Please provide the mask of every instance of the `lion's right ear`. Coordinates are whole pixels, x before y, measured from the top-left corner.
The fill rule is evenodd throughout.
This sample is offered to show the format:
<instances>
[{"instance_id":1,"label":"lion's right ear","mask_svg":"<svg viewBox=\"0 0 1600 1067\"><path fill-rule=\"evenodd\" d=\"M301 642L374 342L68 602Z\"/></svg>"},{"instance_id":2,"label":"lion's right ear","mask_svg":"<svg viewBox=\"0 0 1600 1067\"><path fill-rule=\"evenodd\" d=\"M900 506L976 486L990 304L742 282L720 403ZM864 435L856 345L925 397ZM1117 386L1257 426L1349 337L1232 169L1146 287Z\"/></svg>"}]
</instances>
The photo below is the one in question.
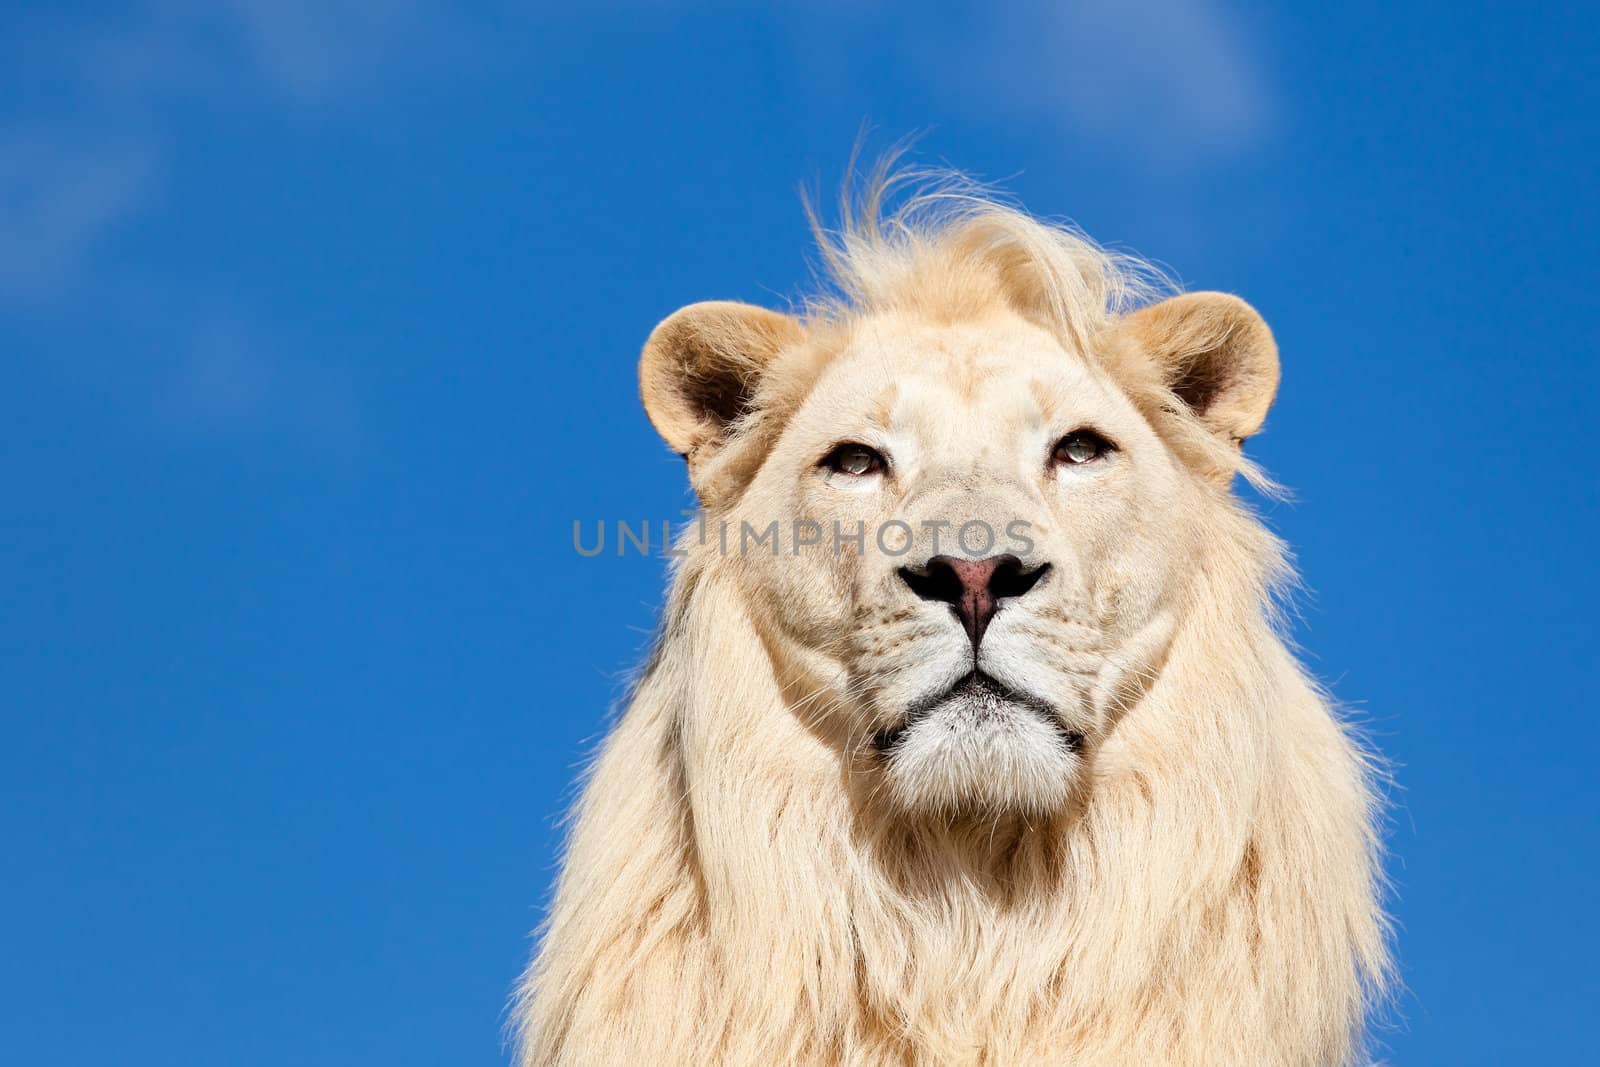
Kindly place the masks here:
<instances>
[{"instance_id":1,"label":"lion's right ear","mask_svg":"<svg viewBox=\"0 0 1600 1067\"><path fill-rule=\"evenodd\" d=\"M759 380L776 354L804 337L800 323L791 316L737 302L702 302L681 309L655 327L644 347L639 368L641 394L648 417L665 442L689 462L691 478L725 441L731 425L750 408Z\"/></svg>"}]
</instances>

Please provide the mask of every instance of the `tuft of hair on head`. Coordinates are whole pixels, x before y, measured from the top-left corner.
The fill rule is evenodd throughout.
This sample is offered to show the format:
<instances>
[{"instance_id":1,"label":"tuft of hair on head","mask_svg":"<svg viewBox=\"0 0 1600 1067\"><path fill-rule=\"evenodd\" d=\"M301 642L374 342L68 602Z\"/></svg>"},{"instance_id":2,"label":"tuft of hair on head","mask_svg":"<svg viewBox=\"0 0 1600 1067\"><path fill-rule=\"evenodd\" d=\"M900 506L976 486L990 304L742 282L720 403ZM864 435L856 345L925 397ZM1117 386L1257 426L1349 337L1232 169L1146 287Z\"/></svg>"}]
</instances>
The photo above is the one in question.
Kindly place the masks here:
<instances>
[{"instance_id":1,"label":"tuft of hair on head","mask_svg":"<svg viewBox=\"0 0 1600 1067\"><path fill-rule=\"evenodd\" d=\"M1138 257L1101 246L1068 221L1036 219L1000 190L956 170L901 165L907 149L903 144L882 155L870 169L862 170L853 152L839 199L837 225L827 225L810 190L802 189L802 198L821 259L818 293L803 303L808 320L832 323L875 312L908 311L939 318L973 317L1001 303L1052 329L1085 351L1097 333L1128 312L1177 290L1175 283L1155 265Z\"/></svg>"}]
</instances>

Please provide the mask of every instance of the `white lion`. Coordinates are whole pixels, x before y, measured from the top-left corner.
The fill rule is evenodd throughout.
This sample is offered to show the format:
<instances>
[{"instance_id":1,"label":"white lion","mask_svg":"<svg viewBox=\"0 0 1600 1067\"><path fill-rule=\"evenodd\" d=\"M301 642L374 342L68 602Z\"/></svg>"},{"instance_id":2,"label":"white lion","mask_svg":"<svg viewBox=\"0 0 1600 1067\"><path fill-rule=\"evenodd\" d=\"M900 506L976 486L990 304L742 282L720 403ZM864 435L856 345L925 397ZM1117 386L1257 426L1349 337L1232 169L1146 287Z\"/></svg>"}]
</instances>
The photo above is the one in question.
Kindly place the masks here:
<instances>
[{"instance_id":1,"label":"white lion","mask_svg":"<svg viewBox=\"0 0 1600 1067\"><path fill-rule=\"evenodd\" d=\"M524 1064L1341 1065L1361 1056L1367 1015L1388 971L1370 761L1274 629L1273 591L1288 575L1280 545L1231 494L1234 474L1258 477L1239 446L1260 428L1278 384L1277 347L1258 313L1236 297L1202 292L1153 301L1153 271L952 180L923 189L886 214L881 176L836 233L818 233L837 293L792 316L736 303L693 304L651 334L639 369L646 411L667 443L684 456L706 520L685 534L659 641L625 712L594 764L576 816L552 912L517 1005Z\"/></svg>"}]
</instances>

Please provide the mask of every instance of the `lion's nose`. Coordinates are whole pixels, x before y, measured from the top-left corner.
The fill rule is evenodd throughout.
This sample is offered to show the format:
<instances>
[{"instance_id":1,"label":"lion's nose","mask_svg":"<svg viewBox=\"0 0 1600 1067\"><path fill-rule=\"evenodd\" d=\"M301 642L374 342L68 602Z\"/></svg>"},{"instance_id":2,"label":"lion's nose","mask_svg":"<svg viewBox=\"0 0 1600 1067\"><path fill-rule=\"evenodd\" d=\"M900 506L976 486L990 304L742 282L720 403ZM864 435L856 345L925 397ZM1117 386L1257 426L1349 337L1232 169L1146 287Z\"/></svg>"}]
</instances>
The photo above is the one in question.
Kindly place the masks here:
<instances>
[{"instance_id":1,"label":"lion's nose","mask_svg":"<svg viewBox=\"0 0 1600 1067\"><path fill-rule=\"evenodd\" d=\"M980 560L967 560L945 555L932 556L922 567L903 567L898 572L903 581L923 600L947 602L961 621L976 651L990 622L1003 600L1022 596L1032 590L1049 569L1049 564L1041 564L1029 570L1016 555L1004 554Z\"/></svg>"}]
</instances>

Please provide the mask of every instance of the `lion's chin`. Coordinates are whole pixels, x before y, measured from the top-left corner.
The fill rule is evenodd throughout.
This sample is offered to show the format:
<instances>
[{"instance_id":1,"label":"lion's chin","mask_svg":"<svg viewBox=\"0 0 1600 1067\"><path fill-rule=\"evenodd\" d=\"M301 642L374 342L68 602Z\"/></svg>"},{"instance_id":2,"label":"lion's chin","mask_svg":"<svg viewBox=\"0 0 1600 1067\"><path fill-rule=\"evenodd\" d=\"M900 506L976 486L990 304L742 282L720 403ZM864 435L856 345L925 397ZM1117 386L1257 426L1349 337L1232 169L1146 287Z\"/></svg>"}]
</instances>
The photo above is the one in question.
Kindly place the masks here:
<instances>
[{"instance_id":1,"label":"lion's chin","mask_svg":"<svg viewBox=\"0 0 1600 1067\"><path fill-rule=\"evenodd\" d=\"M881 754L890 796L902 810L945 815L1015 813L1042 815L1060 810L1068 801L1081 770L1082 735L1067 730L1049 706L1011 690L975 671L945 693L914 708L899 725L873 738Z\"/></svg>"}]
</instances>

